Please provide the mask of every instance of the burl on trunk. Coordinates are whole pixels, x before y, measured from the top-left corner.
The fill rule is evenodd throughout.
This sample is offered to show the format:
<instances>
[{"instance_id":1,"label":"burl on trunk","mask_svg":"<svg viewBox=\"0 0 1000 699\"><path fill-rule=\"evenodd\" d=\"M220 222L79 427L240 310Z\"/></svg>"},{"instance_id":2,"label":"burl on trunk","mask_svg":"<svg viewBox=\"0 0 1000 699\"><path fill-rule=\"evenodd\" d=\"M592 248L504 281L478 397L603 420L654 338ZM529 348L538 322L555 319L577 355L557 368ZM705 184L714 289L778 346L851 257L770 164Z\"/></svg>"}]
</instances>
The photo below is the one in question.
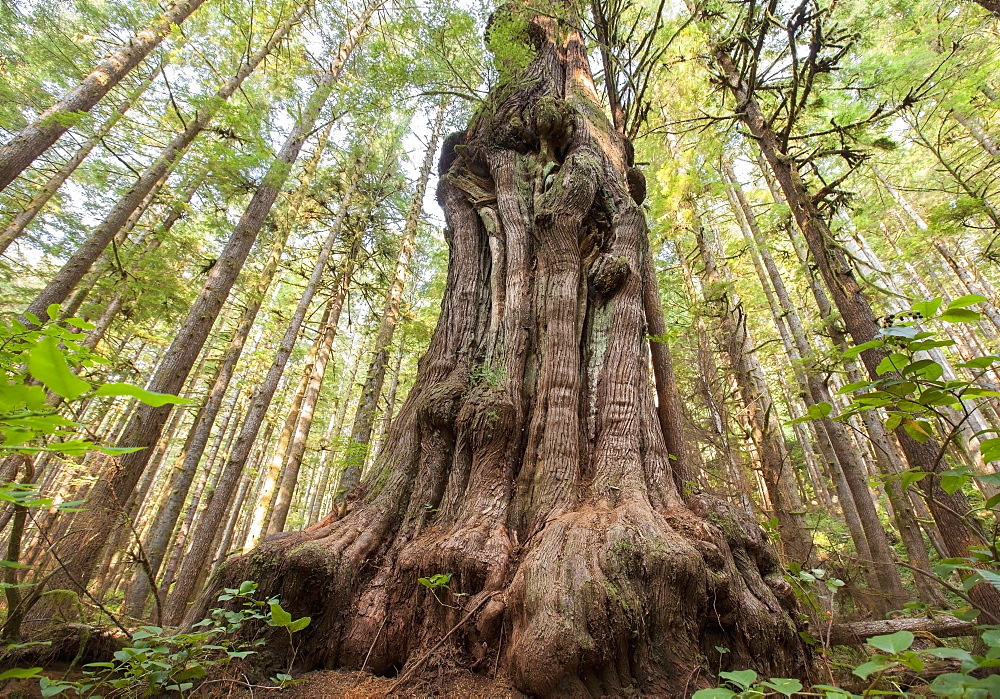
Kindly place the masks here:
<instances>
[{"instance_id":1,"label":"burl on trunk","mask_svg":"<svg viewBox=\"0 0 1000 699\"><path fill-rule=\"evenodd\" d=\"M716 670L753 667L766 676L803 676L808 658L790 615L795 603L767 538L753 520L713 498L679 496L655 407L643 301L649 246L641 202L645 187L628 145L612 128L599 105L582 38L560 2L549 17L506 8L496 20L521 28L532 58L495 89L465 132L449 136L441 154L438 198L447 216L450 263L440 320L416 382L373 469L349 498L350 509L302 532L282 533L226 565L198 608L210 604L219 586L252 578L295 614L313 617L295 656L300 667L364 667L376 673L396 673L453 630L438 661L490 672L498 666L520 690L533 695L598 696L630 693L682 696L714 683ZM431 592L417 578L451 573L450 588Z\"/></svg>"}]
</instances>

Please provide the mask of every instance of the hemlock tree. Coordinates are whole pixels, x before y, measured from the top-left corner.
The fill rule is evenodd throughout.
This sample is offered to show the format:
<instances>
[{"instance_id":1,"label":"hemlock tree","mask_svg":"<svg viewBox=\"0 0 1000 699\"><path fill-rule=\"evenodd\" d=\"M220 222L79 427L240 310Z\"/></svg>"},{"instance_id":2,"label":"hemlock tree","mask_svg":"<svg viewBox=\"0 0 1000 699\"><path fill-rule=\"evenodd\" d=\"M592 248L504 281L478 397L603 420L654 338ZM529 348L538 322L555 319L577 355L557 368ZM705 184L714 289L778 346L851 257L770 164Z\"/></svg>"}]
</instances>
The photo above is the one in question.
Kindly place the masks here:
<instances>
[{"instance_id":1,"label":"hemlock tree","mask_svg":"<svg viewBox=\"0 0 1000 699\"><path fill-rule=\"evenodd\" d=\"M205 0L183 0L172 6L151 26L136 33L125 45L108 56L82 81L19 133L8 143L0 147L0 191L4 188L73 125L79 116L92 108L154 49L168 36L174 26L179 25L203 4Z\"/></svg>"},{"instance_id":2,"label":"hemlock tree","mask_svg":"<svg viewBox=\"0 0 1000 699\"><path fill-rule=\"evenodd\" d=\"M640 195L641 173L632 166L629 144L613 129L600 106L578 21L561 3L549 3L537 14L508 5L495 15L490 29L502 78L466 131L447 138L440 160L439 200L446 214L450 267L439 323L413 388L369 476L350 494L343 518L334 513L306 531L281 533L225 565L198 607L211 605L218 586L250 578L294 613L313 617L295 652L301 665L362 667L381 674L403 666L448 634L456 662L470 667L492 661L505 671L519 690L536 695L621 695L628 687L659 696L682 696L713 683L715 670L751 667L774 676L802 676L807 655L790 615L795 601L760 527L735 510L704 494L681 500L654 404L643 298L649 248Z\"/></svg>"}]
</instances>

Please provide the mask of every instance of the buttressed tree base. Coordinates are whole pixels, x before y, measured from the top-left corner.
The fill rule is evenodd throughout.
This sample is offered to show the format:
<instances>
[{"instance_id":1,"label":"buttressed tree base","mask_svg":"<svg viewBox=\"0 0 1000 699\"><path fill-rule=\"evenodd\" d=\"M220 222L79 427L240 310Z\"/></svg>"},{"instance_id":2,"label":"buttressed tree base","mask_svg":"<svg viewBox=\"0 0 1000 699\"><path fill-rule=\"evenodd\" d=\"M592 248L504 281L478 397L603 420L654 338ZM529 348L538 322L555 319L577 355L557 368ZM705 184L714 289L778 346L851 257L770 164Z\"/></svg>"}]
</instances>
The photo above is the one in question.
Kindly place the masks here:
<instances>
[{"instance_id":1,"label":"buttressed tree base","mask_svg":"<svg viewBox=\"0 0 1000 699\"><path fill-rule=\"evenodd\" d=\"M521 39L525 59L496 58L504 78L463 133L448 137L440 157L438 199L446 214L450 262L440 320L411 392L371 472L348 498L349 506L305 531L279 534L224 567L198 607L211 604L219 587L252 578L294 615L313 617L310 627L296 637L298 668L362 668L381 674L397 674L450 634L428 666L447 664L506 674L517 689L533 695L586 696L641 694L684 696L714 683L717 670L753 668L764 676L804 676L809 658L792 619L795 600L763 531L749 516L705 495L681 498L655 408L643 298L650 243L641 204L645 188L626 141L611 126L600 107L582 39L565 7L557 3L539 15L510 7L499 10L490 28ZM451 574L446 586L419 584L418 579Z\"/></svg>"}]
</instances>

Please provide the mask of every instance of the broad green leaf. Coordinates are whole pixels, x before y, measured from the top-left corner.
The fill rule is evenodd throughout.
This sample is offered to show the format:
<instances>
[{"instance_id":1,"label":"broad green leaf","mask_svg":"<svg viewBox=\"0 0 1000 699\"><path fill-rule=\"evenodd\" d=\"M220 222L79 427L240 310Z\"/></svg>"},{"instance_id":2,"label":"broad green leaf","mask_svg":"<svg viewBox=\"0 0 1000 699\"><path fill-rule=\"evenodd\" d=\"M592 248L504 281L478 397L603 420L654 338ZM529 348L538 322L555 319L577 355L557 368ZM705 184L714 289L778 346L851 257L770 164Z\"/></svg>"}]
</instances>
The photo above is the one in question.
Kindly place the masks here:
<instances>
[{"instance_id":1,"label":"broad green leaf","mask_svg":"<svg viewBox=\"0 0 1000 699\"><path fill-rule=\"evenodd\" d=\"M273 602L269 605L273 622L276 626L287 627L292 621L291 614L285 610L277 602Z\"/></svg>"},{"instance_id":2,"label":"broad green leaf","mask_svg":"<svg viewBox=\"0 0 1000 699\"><path fill-rule=\"evenodd\" d=\"M739 687L742 690L744 690L754 683L758 676L756 672L751 669L737 671L721 672L720 677Z\"/></svg>"},{"instance_id":3,"label":"broad green leaf","mask_svg":"<svg viewBox=\"0 0 1000 699\"><path fill-rule=\"evenodd\" d=\"M888 337L900 337L909 339L913 339L918 334L919 330L916 326L893 326L879 330L880 335Z\"/></svg>"},{"instance_id":4,"label":"broad green leaf","mask_svg":"<svg viewBox=\"0 0 1000 699\"><path fill-rule=\"evenodd\" d=\"M946 697L965 697L970 682L975 683L975 679L969 676L958 673L945 673L937 676L929 687L939 696Z\"/></svg>"},{"instance_id":5,"label":"broad green leaf","mask_svg":"<svg viewBox=\"0 0 1000 699\"><path fill-rule=\"evenodd\" d=\"M811 419L820 419L828 417L832 411L833 407L830 403L823 401L808 406L808 414Z\"/></svg>"},{"instance_id":6,"label":"broad green leaf","mask_svg":"<svg viewBox=\"0 0 1000 699\"><path fill-rule=\"evenodd\" d=\"M1000 356L994 355L988 355L986 356L977 357L966 362L954 364L955 367L978 369L982 369L987 368L1000 361Z\"/></svg>"},{"instance_id":7,"label":"broad green leaf","mask_svg":"<svg viewBox=\"0 0 1000 699\"><path fill-rule=\"evenodd\" d=\"M867 639L867 643L879 650L893 654L900 653L911 646L915 638L913 633L904 630L891 634L875 636Z\"/></svg>"},{"instance_id":8,"label":"broad green leaf","mask_svg":"<svg viewBox=\"0 0 1000 699\"><path fill-rule=\"evenodd\" d=\"M885 342L880 340L872 340L850 348L844 351L844 357L851 358L856 357L864 351L868 349L877 348L885 346Z\"/></svg>"},{"instance_id":9,"label":"broad green leaf","mask_svg":"<svg viewBox=\"0 0 1000 699\"><path fill-rule=\"evenodd\" d=\"M730 690L723 688L711 688L696 691L692 696L692 699L730 699L737 696L737 694Z\"/></svg>"},{"instance_id":10,"label":"broad green leaf","mask_svg":"<svg viewBox=\"0 0 1000 699\"><path fill-rule=\"evenodd\" d=\"M987 301L986 297L976 294L969 295L966 295L954 300L948 304L947 308L948 310L957 309L962 309L974 304Z\"/></svg>"},{"instance_id":11,"label":"broad green leaf","mask_svg":"<svg viewBox=\"0 0 1000 699\"><path fill-rule=\"evenodd\" d=\"M942 489L948 494L951 495L958 491L970 480L970 476L966 473L956 471L943 474L940 481Z\"/></svg>"},{"instance_id":12,"label":"broad green leaf","mask_svg":"<svg viewBox=\"0 0 1000 699\"><path fill-rule=\"evenodd\" d=\"M943 375L943 369L941 365L935 361L927 359L919 360L908 365L901 371L905 375L915 375L920 376L929 381L935 381Z\"/></svg>"},{"instance_id":13,"label":"broad green leaf","mask_svg":"<svg viewBox=\"0 0 1000 699\"><path fill-rule=\"evenodd\" d=\"M29 371L33 377L42 383L46 388L67 399L75 399L91 388L90 384L78 378L71 372L63 352L59 349L57 341L50 337L44 337L36 344L29 353L28 362Z\"/></svg>"},{"instance_id":14,"label":"broad green leaf","mask_svg":"<svg viewBox=\"0 0 1000 699\"><path fill-rule=\"evenodd\" d=\"M13 668L0 673L0 680L13 679L23 679L37 677L42 670L41 666L31 668Z\"/></svg>"},{"instance_id":15,"label":"broad green leaf","mask_svg":"<svg viewBox=\"0 0 1000 699\"><path fill-rule=\"evenodd\" d=\"M981 319L981 314L975 311L961 308L955 308L953 309L948 309L941 314L941 319L953 323L958 323L975 322Z\"/></svg>"},{"instance_id":16,"label":"broad green leaf","mask_svg":"<svg viewBox=\"0 0 1000 699\"><path fill-rule=\"evenodd\" d=\"M867 388L872 384L868 381L859 381L852 383L846 385L836 392L839 394L852 393L855 391Z\"/></svg>"},{"instance_id":17,"label":"broad green leaf","mask_svg":"<svg viewBox=\"0 0 1000 699\"><path fill-rule=\"evenodd\" d=\"M913 352L930 349L944 347L952 346L956 344L954 340L921 340L919 341L908 343L908 349Z\"/></svg>"},{"instance_id":18,"label":"broad green leaf","mask_svg":"<svg viewBox=\"0 0 1000 699\"><path fill-rule=\"evenodd\" d=\"M893 664L892 663L888 663L882 658L876 658L871 661L862 664L855 668L851 673L864 680L876 672L881 671Z\"/></svg>"},{"instance_id":19,"label":"broad green leaf","mask_svg":"<svg viewBox=\"0 0 1000 699\"><path fill-rule=\"evenodd\" d=\"M0 406L4 406L8 410L23 407L33 410L40 409L45 403L45 391L41 386L16 384L0 385Z\"/></svg>"},{"instance_id":20,"label":"broad green leaf","mask_svg":"<svg viewBox=\"0 0 1000 699\"><path fill-rule=\"evenodd\" d=\"M67 318L64 322L68 324L78 328L82 330L92 330L97 327L93 324L80 318Z\"/></svg>"},{"instance_id":21,"label":"broad green leaf","mask_svg":"<svg viewBox=\"0 0 1000 699\"><path fill-rule=\"evenodd\" d=\"M948 647L943 647L939 648L933 648L921 651L923 654L938 658L947 659L955 659L972 662L973 658L969 652L963 649Z\"/></svg>"},{"instance_id":22,"label":"broad green leaf","mask_svg":"<svg viewBox=\"0 0 1000 699\"><path fill-rule=\"evenodd\" d=\"M96 396L128 396L133 397L150 406L159 407L168 404L187 404L193 402L189 399L181 398L170 394L151 392L137 386L125 383L113 383L100 386L95 393Z\"/></svg>"},{"instance_id":23,"label":"broad green leaf","mask_svg":"<svg viewBox=\"0 0 1000 699\"><path fill-rule=\"evenodd\" d=\"M933 299L916 303L911 307L911 313L918 314L924 318L931 318L937 313L942 303L942 297L938 297Z\"/></svg>"},{"instance_id":24,"label":"broad green leaf","mask_svg":"<svg viewBox=\"0 0 1000 699\"><path fill-rule=\"evenodd\" d=\"M302 630L307 627L308 627L311 622L311 617L302 617L296 620L295 620L289 624L286 628L291 633L295 633Z\"/></svg>"},{"instance_id":25,"label":"broad green leaf","mask_svg":"<svg viewBox=\"0 0 1000 699\"><path fill-rule=\"evenodd\" d=\"M986 581L996 588L1000 589L1000 574L990 570L974 569L974 571ZM997 635L997 642L1000 643L1000 632L995 632ZM984 634L984 641L986 638L986 634L991 633L989 631Z\"/></svg>"},{"instance_id":26,"label":"broad green leaf","mask_svg":"<svg viewBox=\"0 0 1000 699\"><path fill-rule=\"evenodd\" d=\"M920 443L926 442L930 437L929 425L924 421L905 420L902 425L907 434Z\"/></svg>"},{"instance_id":27,"label":"broad green leaf","mask_svg":"<svg viewBox=\"0 0 1000 699\"><path fill-rule=\"evenodd\" d=\"M876 368L876 373L880 375L893 371L900 371L909 364L909 359L906 355L898 353L893 353L883 359Z\"/></svg>"},{"instance_id":28,"label":"broad green leaf","mask_svg":"<svg viewBox=\"0 0 1000 699\"><path fill-rule=\"evenodd\" d=\"M763 684L779 693L789 697L803 689L802 683L796 679L778 678L771 678Z\"/></svg>"}]
</instances>

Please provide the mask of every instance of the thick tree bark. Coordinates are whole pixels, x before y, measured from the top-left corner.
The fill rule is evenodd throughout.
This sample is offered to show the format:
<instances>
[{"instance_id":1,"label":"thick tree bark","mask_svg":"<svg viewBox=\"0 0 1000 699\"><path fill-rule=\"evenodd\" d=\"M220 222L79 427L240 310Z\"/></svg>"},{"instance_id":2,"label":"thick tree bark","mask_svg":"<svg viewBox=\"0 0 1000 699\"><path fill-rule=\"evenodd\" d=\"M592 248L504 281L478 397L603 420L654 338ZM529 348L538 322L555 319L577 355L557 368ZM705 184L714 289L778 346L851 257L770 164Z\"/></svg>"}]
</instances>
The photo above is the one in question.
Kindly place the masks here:
<instances>
[{"instance_id":1,"label":"thick tree bark","mask_svg":"<svg viewBox=\"0 0 1000 699\"><path fill-rule=\"evenodd\" d=\"M208 276L203 288L149 383L149 390L174 394L181 388L213 325L279 193L283 187L306 139L312 132L319 115L348 59L367 27L373 11L369 10L362 22L348 33L330 67L320 78L319 83L268 170ZM75 587L90 580L99 557L99 551L116 525L117 515L133 490L148 462L150 447L155 444L170 413L171 405L160 407L142 406L136 411L118 442L120 446L141 447L139 451L122 456L115 470L97 482L88 499L89 509L74 515L73 523L76 534L67 537L60 543L71 580L52 579L63 587ZM253 446L241 443L239 448L248 450Z\"/></svg>"},{"instance_id":2,"label":"thick tree bark","mask_svg":"<svg viewBox=\"0 0 1000 699\"><path fill-rule=\"evenodd\" d=\"M880 328L866 296L858 283L842 250L832 244L833 236L802 180L795 162L785 154L754 97L748 90L726 50L716 49L714 58L726 85L741 105L740 118L752 134L777 181L805 238L811 255L854 342L862 344L878 337ZM965 517L970 505L960 492L949 495L941 488L939 479L932 475L919 482L951 557L964 557L984 543L978 525ZM944 468L937 445L931 440L920 444L899 427L896 436L911 467L933 474ZM986 583L972 588L971 595L989 623L1000 623L1000 591ZM862 351L861 358L871 378L878 378L877 365L888 355L881 347ZM892 377L891 371L882 377Z\"/></svg>"},{"instance_id":3,"label":"thick tree bark","mask_svg":"<svg viewBox=\"0 0 1000 699\"><path fill-rule=\"evenodd\" d=\"M306 531L281 533L223 567L200 607L215 597L215 586L251 577L292 612L313 617L296 655L302 666L362 666L381 674L407 665L449 633L449 650L433 661L473 667L499 665L522 692L540 696L620 696L627 691L678 698L713 683L716 669L753 667L767 676L803 675L806 653L788 613L794 605L772 549L758 525L714 498L695 496L685 506L677 492L654 403L644 325L643 292L647 229L642 210L628 189L625 145L600 111L583 41L573 22L540 15L527 20L536 55L526 69L496 90L465 132L445 140L438 195L447 216L451 259L440 319L415 384L370 475L358 486L345 517L332 516ZM416 582L418 577L450 573L450 589L433 592Z\"/></svg>"},{"instance_id":4,"label":"thick tree bark","mask_svg":"<svg viewBox=\"0 0 1000 699\"><path fill-rule=\"evenodd\" d=\"M72 291L133 214L147 198L154 187L183 155L191 144L208 126L225 101L235 93L261 62L274 51L297 24L310 6L310 2L303 2L272 34L267 42L249 57L236 74L220 87L212 98L189 119L186 125L158 155L154 162L143 171L136 182L93 231L26 309L41 318L45 318L45 310L53 303L62 304Z\"/></svg>"},{"instance_id":5,"label":"thick tree bark","mask_svg":"<svg viewBox=\"0 0 1000 699\"><path fill-rule=\"evenodd\" d=\"M180 24L206 0L180 0L151 26L130 38L127 44L103 61L80 83L17 135L14 139L0 148L0 190L2 190L65 132L80 114L90 110L155 48L172 31L172 27Z\"/></svg>"}]
</instances>

